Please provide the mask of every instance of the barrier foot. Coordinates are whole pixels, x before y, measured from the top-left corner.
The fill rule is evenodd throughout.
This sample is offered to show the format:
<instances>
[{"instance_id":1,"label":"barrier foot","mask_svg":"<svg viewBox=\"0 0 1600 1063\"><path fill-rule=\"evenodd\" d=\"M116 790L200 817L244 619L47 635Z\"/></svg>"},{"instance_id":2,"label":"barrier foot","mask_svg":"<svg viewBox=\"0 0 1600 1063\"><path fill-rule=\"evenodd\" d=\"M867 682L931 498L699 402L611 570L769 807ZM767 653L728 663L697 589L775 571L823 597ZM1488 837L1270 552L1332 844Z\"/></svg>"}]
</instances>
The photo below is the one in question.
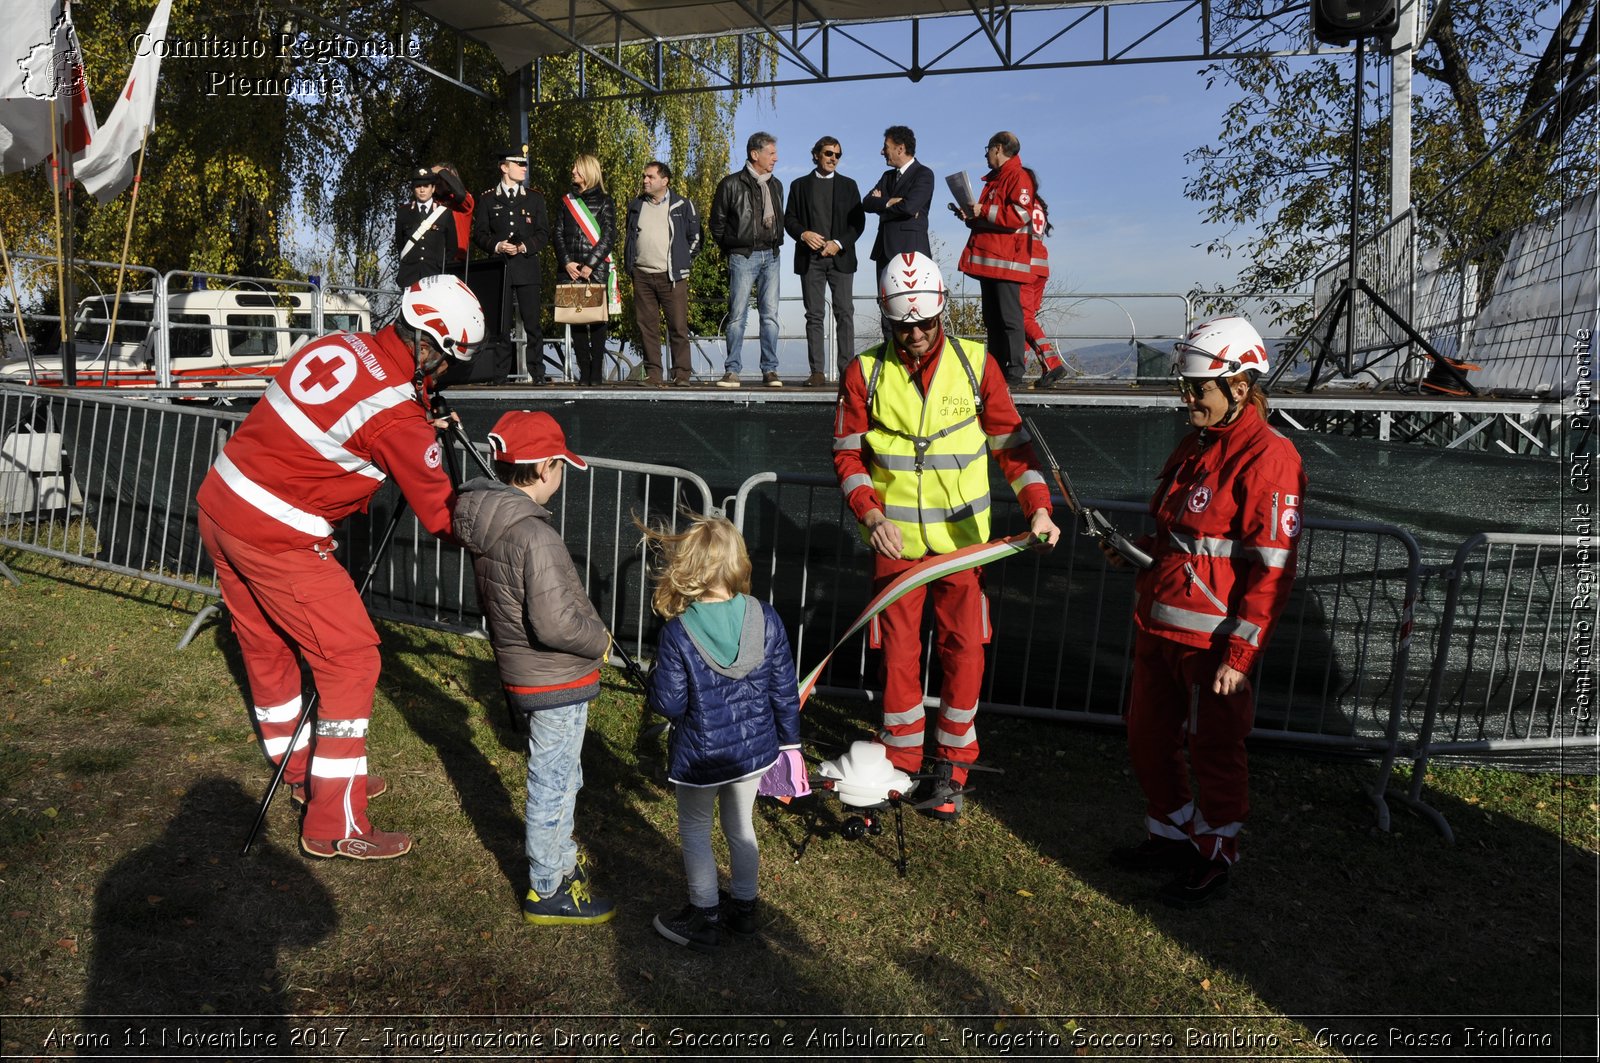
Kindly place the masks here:
<instances>
[{"instance_id":1,"label":"barrier foot","mask_svg":"<svg viewBox=\"0 0 1600 1063\"><path fill-rule=\"evenodd\" d=\"M1453 832L1444 816L1438 811L1419 798L1408 794L1395 795L1414 813L1431 823L1447 844L1454 845L1455 841Z\"/></svg>"},{"instance_id":2,"label":"barrier foot","mask_svg":"<svg viewBox=\"0 0 1600 1063\"><path fill-rule=\"evenodd\" d=\"M22 587L22 582L8 566L4 562L0 562L0 574L7 580L15 586Z\"/></svg>"},{"instance_id":3,"label":"barrier foot","mask_svg":"<svg viewBox=\"0 0 1600 1063\"><path fill-rule=\"evenodd\" d=\"M214 614L220 613L222 607L218 604L209 604L200 610L181 638L177 646L180 650L187 648L197 634L202 625Z\"/></svg>"}]
</instances>

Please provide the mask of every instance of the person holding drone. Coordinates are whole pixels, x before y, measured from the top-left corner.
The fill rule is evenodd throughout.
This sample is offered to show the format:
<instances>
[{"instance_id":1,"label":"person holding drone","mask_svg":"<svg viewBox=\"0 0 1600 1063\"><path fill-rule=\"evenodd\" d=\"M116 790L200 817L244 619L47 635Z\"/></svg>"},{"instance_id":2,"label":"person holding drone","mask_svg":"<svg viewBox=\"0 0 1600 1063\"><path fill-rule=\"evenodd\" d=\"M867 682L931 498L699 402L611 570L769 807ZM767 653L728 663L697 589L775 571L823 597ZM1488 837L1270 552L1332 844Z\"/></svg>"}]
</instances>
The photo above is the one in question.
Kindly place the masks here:
<instances>
[{"instance_id":1,"label":"person holding drone","mask_svg":"<svg viewBox=\"0 0 1600 1063\"><path fill-rule=\"evenodd\" d=\"M1267 349L1257 330L1242 317L1222 317L1202 324L1175 346L1175 370L1192 432L1166 461L1150 508L1157 532L1138 541L1153 561L1138 574L1133 678L1127 713L1127 737L1133 770L1146 799L1144 842L1112 851L1112 863L1127 870L1176 873L1157 893L1164 902L1186 909L1202 905L1226 889L1248 811L1246 738L1253 726L1254 704L1249 676L1287 602L1295 574L1306 478L1295 446L1267 424L1267 400L1256 380L1269 370ZM1130 562L1104 538L1100 546L1115 568ZM1198 797L1190 789L1190 764L1198 784Z\"/></svg>"},{"instance_id":2,"label":"person holding drone","mask_svg":"<svg viewBox=\"0 0 1600 1063\"><path fill-rule=\"evenodd\" d=\"M879 301L893 340L869 349L848 365L842 377L834 430L833 457L838 482L873 554L874 593L923 559L988 541L990 525L989 454L1015 492L1032 531L1050 548L1060 539L1046 482L994 355L946 334L941 323L948 293L938 267L929 256L918 252L892 257L880 274ZM894 767L916 776L924 759L925 718L921 677L923 606L931 598L942 673L934 771L918 798L935 818L952 821L960 817L968 768L979 757L975 722L988 631L987 606L977 568L950 573L890 604L873 622L870 638L883 649L884 702L882 742Z\"/></svg>"},{"instance_id":3,"label":"person holding drone","mask_svg":"<svg viewBox=\"0 0 1600 1063\"><path fill-rule=\"evenodd\" d=\"M397 319L377 333L336 333L306 344L278 373L218 456L197 494L199 532L216 568L218 583L243 658L254 718L265 753L275 764L288 757L283 776L294 802L305 806L300 847L308 856L365 860L397 858L410 850L407 834L375 829L366 815L368 799L385 791L385 780L367 773L366 737L380 666L379 639L350 574L335 556L335 527L353 512L364 510L385 479L393 477L420 523L436 537L451 537L454 490L445 471L428 393L453 360L467 361L485 333L479 301L459 278L437 275L406 288ZM311 667L319 704L311 731L302 728L302 659Z\"/></svg>"}]
</instances>

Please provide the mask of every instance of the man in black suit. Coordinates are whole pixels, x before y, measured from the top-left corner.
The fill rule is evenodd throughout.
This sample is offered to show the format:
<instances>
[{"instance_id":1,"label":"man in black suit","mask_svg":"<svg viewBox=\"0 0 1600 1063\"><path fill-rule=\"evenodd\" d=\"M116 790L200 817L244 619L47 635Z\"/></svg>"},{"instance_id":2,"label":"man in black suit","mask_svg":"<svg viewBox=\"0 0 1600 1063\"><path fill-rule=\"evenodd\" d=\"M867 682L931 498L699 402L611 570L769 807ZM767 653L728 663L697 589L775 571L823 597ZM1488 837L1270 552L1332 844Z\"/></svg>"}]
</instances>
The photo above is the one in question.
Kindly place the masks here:
<instances>
[{"instance_id":1,"label":"man in black suit","mask_svg":"<svg viewBox=\"0 0 1600 1063\"><path fill-rule=\"evenodd\" d=\"M932 256L928 230L928 217L935 186L933 171L915 160L915 134L909 127L896 125L885 130L882 154L890 167L863 200L863 210L881 216L871 256L880 274L886 263L896 255L915 252Z\"/></svg>"},{"instance_id":2,"label":"man in black suit","mask_svg":"<svg viewBox=\"0 0 1600 1063\"><path fill-rule=\"evenodd\" d=\"M839 140L825 135L812 148L815 170L795 180L790 187L785 215L785 229L796 241L794 269L801 278L810 369L806 387L825 386L824 322L827 294L831 290L836 327L837 363L841 372L854 356L854 314L852 287L857 264L855 243L864 230L865 221L858 187L852 179L836 172L843 152Z\"/></svg>"},{"instance_id":3,"label":"man in black suit","mask_svg":"<svg viewBox=\"0 0 1600 1063\"><path fill-rule=\"evenodd\" d=\"M502 177L498 185L481 193L474 207L473 243L505 269L499 312L488 323L491 335L501 341L503 352L510 323L510 298L514 295L527 338L527 364L535 386L546 383L541 324L541 260L550 230L544 197L526 185L527 159L523 152L509 150L498 155ZM508 375L512 367L506 360L501 362L502 376Z\"/></svg>"},{"instance_id":4,"label":"man in black suit","mask_svg":"<svg viewBox=\"0 0 1600 1063\"><path fill-rule=\"evenodd\" d=\"M413 199L398 210L395 244L398 261L397 284L403 289L424 278L445 272L454 260L458 250L456 231L448 206L435 197L437 175L425 167L414 170L411 180Z\"/></svg>"}]
</instances>

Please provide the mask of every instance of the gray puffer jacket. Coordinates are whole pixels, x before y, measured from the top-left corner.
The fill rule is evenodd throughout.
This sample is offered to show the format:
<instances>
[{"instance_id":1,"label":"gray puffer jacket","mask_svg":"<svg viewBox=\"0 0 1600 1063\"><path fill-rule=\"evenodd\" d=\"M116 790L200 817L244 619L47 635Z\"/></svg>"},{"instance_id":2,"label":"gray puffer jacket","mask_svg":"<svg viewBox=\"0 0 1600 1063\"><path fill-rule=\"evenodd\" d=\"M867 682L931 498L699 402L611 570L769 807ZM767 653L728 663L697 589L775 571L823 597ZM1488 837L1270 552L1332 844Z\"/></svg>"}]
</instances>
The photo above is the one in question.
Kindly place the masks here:
<instances>
[{"instance_id":1,"label":"gray puffer jacket","mask_svg":"<svg viewBox=\"0 0 1600 1063\"><path fill-rule=\"evenodd\" d=\"M576 703L599 695L597 668L609 645L610 635L586 594L561 536L549 523L550 512L522 491L485 477L464 484L458 494L453 526L455 534L473 554L479 602L485 614L503 685L519 694L518 705L530 709Z\"/></svg>"}]
</instances>

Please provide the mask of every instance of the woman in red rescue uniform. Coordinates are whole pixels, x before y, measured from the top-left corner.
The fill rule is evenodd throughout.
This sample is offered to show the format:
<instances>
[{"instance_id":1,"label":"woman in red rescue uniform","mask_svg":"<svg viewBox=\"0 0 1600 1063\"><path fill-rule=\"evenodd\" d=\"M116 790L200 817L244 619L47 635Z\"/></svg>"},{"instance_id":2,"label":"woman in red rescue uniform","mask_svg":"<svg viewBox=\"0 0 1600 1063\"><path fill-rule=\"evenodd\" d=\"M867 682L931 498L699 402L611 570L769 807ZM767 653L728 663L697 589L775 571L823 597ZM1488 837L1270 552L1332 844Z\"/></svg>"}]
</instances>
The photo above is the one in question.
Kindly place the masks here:
<instances>
[{"instance_id":1,"label":"woman in red rescue uniform","mask_svg":"<svg viewBox=\"0 0 1600 1063\"><path fill-rule=\"evenodd\" d=\"M1269 369L1267 352L1258 331L1241 317L1222 317L1203 324L1175 346L1177 378L1193 431L1166 461L1150 510L1158 531L1140 542L1154 560L1137 578L1135 669L1126 720L1132 767L1147 801L1144 843L1112 851L1112 862L1125 869L1177 872L1159 891L1161 900L1179 907L1198 907L1225 889L1248 811L1246 737L1253 726L1254 704L1249 675L1285 605L1294 579L1306 482L1300 458L1292 444L1267 424L1267 402L1256 380ZM1193 767L1198 796L1190 791L1189 766ZM1108 549L1114 564L1126 564Z\"/></svg>"}]
</instances>

